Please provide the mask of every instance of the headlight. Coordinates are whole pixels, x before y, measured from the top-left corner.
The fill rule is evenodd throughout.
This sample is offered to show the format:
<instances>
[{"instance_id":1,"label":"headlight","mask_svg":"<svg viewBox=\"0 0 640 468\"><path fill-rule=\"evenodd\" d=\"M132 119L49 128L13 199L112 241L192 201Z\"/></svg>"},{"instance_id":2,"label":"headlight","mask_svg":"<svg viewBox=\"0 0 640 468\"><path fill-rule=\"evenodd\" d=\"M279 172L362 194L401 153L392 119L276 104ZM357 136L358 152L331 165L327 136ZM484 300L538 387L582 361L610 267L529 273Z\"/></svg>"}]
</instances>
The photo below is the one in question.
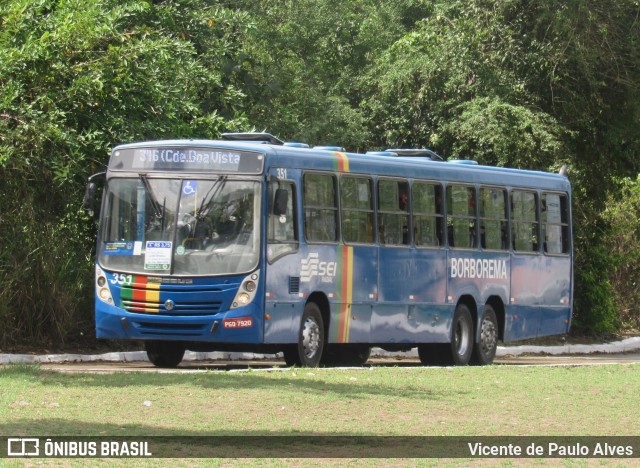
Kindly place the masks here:
<instances>
[{"instance_id":1,"label":"headlight","mask_svg":"<svg viewBox=\"0 0 640 468\"><path fill-rule=\"evenodd\" d=\"M112 298L109 290L108 288L102 288L98 291L98 295L103 301L107 301Z\"/></svg>"},{"instance_id":2,"label":"headlight","mask_svg":"<svg viewBox=\"0 0 640 468\"><path fill-rule=\"evenodd\" d=\"M246 277L242 280L241 285L231 305L230 310L250 304L254 299L259 282L259 272L255 272L250 275Z\"/></svg>"},{"instance_id":3,"label":"headlight","mask_svg":"<svg viewBox=\"0 0 640 468\"><path fill-rule=\"evenodd\" d=\"M113 300L108 284L106 275L100 267L96 265L96 279L95 277L96 285L96 293L98 298L102 301L108 304L113 305Z\"/></svg>"},{"instance_id":4,"label":"headlight","mask_svg":"<svg viewBox=\"0 0 640 468\"><path fill-rule=\"evenodd\" d=\"M240 305L244 305L248 304L251 300L251 298L248 293L244 292L241 292L243 293L238 294L237 299L238 304Z\"/></svg>"}]
</instances>

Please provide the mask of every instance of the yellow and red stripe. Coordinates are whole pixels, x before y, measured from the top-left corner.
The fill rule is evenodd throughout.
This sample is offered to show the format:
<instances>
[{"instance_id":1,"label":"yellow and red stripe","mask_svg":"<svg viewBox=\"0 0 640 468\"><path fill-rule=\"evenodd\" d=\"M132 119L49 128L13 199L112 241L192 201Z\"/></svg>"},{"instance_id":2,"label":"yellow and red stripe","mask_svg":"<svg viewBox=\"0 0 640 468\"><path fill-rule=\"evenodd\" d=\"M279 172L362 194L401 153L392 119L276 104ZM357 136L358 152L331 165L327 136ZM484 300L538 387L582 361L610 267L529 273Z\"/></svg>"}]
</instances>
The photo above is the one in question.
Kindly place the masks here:
<instances>
[{"instance_id":1,"label":"yellow and red stripe","mask_svg":"<svg viewBox=\"0 0 640 468\"><path fill-rule=\"evenodd\" d=\"M353 296L353 247L342 245L340 259L340 277L338 283L338 289L337 293L340 305L339 320L338 326L336 329L337 336L334 342L341 343L348 343L349 339L352 311L351 311Z\"/></svg>"},{"instance_id":2,"label":"yellow and red stripe","mask_svg":"<svg viewBox=\"0 0 640 468\"><path fill-rule=\"evenodd\" d=\"M135 312L140 312L155 313L159 312L160 302L160 282L149 282L147 276L134 276L132 283L124 283L121 292L121 301L128 301L130 305L126 309Z\"/></svg>"},{"instance_id":3,"label":"yellow and red stripe","mask_svg":"<svg viewBox=\"0 0 640 468\"><path fill-rule=\"evenodd\" d=\"M349 161L348 157L345 153L339 152L335 152L336 160L335 169L339 172L349 172Z\"/></svg>"},{"instance_id":4,"label":"yellow and red stripe","mask_svg":"<svg viewBox=\"0 0 640 468\"><path fill-rule=\"evenodd\" d=\"M353 297L353 247L342 245L339 252L339 274L337 288L337 300L340 307L337 323L333 330L334 343L349 343L350 328L352 313L351 309ZM335 170L342 173L350 171L349 158L344 152L334 152L335 158Z\"/></svg>"}]
</instances>

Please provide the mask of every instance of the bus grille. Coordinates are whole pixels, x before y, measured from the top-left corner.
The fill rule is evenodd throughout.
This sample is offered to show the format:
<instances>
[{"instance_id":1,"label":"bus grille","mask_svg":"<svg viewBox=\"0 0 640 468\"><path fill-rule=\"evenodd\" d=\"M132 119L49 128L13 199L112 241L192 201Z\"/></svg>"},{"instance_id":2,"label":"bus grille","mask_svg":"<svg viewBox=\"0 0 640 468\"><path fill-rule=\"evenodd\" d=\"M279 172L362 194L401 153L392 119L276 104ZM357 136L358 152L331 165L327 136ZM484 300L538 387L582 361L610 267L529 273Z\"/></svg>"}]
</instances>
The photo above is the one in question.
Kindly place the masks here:
<instances>
[{"instance_id":1,"label":"bus grille","mask_svg":"<svg viewBox=\"0 0 640 468\"><path fill-rule=\"evenodd\" d=\"M130 312L145 313L165 315L181 315L204 316L217 314L221 308L221 302L204 302L198 303L194 302L188 303L176 303L172 310L167 310L165 303L155 302L141 302L126 300L121 300L121 307Z\"/></svg>"},{"instance_id":2,"label":"bus grille","mask_svg":"<svg viewBox=\"0 0 640 468\"><path fill-rule=\"evenodd\" d=\"M195 337L200 336L204 336L208 330L206 323L192 323L188 324L182 323L170 323L138 322L134 321L133 324L141 335L150 336L164 336L175 335Z\"/></svg>"},{"instance_id":3,"label":"bus grille","mask_svg":"<svg viewBox=\"0 0 640 468\"><path fill-rule=\"evenodd\" d=\"M120 307L130 312L172 316L208 316L218 314L223 306L223 301L214 299L220 298L223 293L222 288L209 287L205 290L191 290L187 291L163 287L162 293L168 293L169 301L164 298L168 295L163 294L163 299L160 299L160 290L148 289L134 284L133 286L122 286Z\"/></svg>"}]
</instances>

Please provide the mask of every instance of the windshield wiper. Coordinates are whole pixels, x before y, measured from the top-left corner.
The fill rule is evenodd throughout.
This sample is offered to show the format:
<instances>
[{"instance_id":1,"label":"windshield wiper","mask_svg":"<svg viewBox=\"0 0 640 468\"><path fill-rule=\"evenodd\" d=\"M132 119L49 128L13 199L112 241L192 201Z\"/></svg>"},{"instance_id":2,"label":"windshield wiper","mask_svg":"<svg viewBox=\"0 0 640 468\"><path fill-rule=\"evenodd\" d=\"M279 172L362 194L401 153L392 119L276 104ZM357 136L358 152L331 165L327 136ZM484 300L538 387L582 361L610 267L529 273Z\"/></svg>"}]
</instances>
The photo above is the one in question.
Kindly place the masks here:
<instances>
[{"instance_id":1,"label":"windshield wiper","mask_svg":"<svg viewBox=\"0 0 640 468\"><path fill-rule=\"evenodd\" d=\"M139 176L145 188L148 198L150 202L156 218L160 219L164 219L164 211L166 199L161 208L156 198L146 175L141 173Z\"/></svg>"},{"instance_id":2,"label":"windshield wiper","mask_svg":"<svg viewBox=\"0 0 640 468\"><path fill-rule=\"evenodd\" d=\"M154 212L155 218L160 221L160 230L162 235L164 236L165 228L165 219L166 197L164 198L162 208L159 204L151 186L150 182L145 174L140 174L140 179L144 185L147 197L151 205Z\"/></svg>"},{"instance_id":3,"label":"windshield wiper","mask_svg":"<svg viewBox=\"0 0 640 468\"><path fill-rule=\"evenodd\" d=\"M227 175L222 175L213 183L211 187L203 198L201 204L196 213L196 218L201 220L205 216L214 201L216 196L221 192L226 184L227 179Z\"/></svg>"}]
</instances>

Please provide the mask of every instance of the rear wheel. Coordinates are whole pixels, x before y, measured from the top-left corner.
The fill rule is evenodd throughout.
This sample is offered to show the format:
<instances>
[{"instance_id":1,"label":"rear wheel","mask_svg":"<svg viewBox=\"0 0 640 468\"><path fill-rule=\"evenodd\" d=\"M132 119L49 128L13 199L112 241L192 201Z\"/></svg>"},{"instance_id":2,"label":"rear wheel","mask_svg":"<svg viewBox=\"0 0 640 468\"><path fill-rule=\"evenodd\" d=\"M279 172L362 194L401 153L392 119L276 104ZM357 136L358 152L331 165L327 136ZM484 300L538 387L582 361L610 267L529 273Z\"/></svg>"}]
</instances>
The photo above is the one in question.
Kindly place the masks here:
<instances>
[{"instance_id":1,"label":"rear wheel","mask_svg":"<svg viewBox=\"0 0 640 468\"><path fill-rule=\"evenodd\" d=\"M473 351L473 320L471 317L471 312L465 304L458 304L455 311L451 325L451 342L442 345L438 344L430 345L426 351L430 351L435 364L448 366L452 365L457 366L466 366L471 358L471 354ZM418 354L420 354L420 347L418 347ZM421 355L420 360L423 360Z\"/></svg>"},{"instance_id":2,"label":"rear wheel","mask_svg":"<svg viewBox=\"0 0 640 468\"><path fill-rule=\"evenodd\" d=\"M184 357L185 347L182 343L169 341L145 341L145 347L149 361L153 363L156 367L167 368L173 368L178 366Z\"/></svg>"},{"instance_id":3,"label":"rear wheel","mask_svg":"<svg viewBox=\"0 0 640 468\"><path fill-rule=\"evenodd\" d=\"M305 305L300 327L297 345L291 345L286 347L283 351L285 361L289 366L314 367L318 366L323 353L325 337L324 336L324 325L319 307L315 303L311 302Z\"/></svg>"},{"instance_id":4,"label":"rear wheel","mask_svg":"<svg viewBox=\"0 0 640 468\"><path fill-rule=\"evenodd\" d=\"M467 365L470 361L473 350L474 339L473 338L473 320L469 309L466 305L461 303L456 308L452 322L452 326L450 339L450 343L439 344L441 343L423 344L418 346L418 353L421 363L425 365L447 366L454 365Z\"/></svg>"},{"instance_id":5,"label":"rear wheel","mask_svg":"<svg viewBox=\"0 0 640 468\"><path fill-rule=\"evenodd\" d=\"M474 345L471 363L479 365L488 365L492 363L496 353L498 337L498 328L496 315L491 305L485 305L483 315L480 324L480 328L479 341Z\"/></svg>"},{"instance_id":6,"label":"rear wheel","mask_svg":"<svg viewBox=\"0 0 640 468\"><path fill-rule=\"evenodd\" d=\"M451 342L449 348L449 358L451 363L455 365L468 365L473 351L474 337L473 329L474 330L472 317L469 309L466 305L461 303L456 308L453 319L451 334Z\"/></svg>"}]
</instances>

